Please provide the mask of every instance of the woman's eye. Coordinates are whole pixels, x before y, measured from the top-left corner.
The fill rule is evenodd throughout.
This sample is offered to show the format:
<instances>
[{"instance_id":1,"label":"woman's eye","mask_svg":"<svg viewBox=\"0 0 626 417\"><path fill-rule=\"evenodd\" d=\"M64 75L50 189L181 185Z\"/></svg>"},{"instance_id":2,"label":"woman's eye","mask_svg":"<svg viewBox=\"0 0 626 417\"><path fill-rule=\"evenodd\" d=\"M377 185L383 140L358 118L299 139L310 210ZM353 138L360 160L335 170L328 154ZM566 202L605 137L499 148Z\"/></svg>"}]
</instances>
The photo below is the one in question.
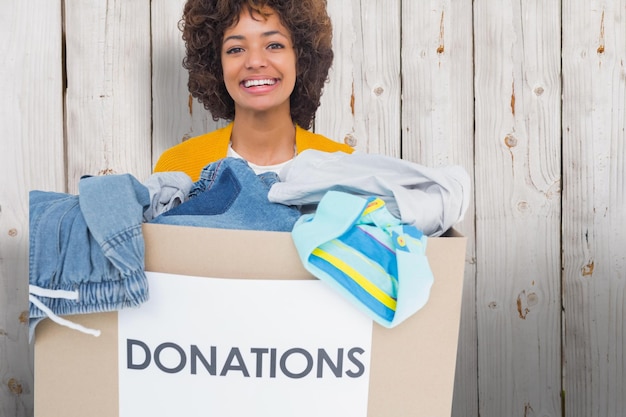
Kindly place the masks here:
<instances>
[{"instance_id":1,"label":"woman's eye","mask_svg":"<svg viewBox=\"0 0 626 417\"><path fill-rule=\"evenodd\" d=\"M284 47L285 46L279 43L273 43L269 45L268 44L268 49L283 49Z\"/></svg>"},{"instance_id":2,"label":"woman's eye","mask_svg":"<svg viewBox=\"0 0 626 417\"><path fill-rule=\"evenodd\" d=\"M227 49L226 54L233 54L238 53L243 51L243 48L237 47L232 47L234 48Z\"/></svg>"}]
</instances>

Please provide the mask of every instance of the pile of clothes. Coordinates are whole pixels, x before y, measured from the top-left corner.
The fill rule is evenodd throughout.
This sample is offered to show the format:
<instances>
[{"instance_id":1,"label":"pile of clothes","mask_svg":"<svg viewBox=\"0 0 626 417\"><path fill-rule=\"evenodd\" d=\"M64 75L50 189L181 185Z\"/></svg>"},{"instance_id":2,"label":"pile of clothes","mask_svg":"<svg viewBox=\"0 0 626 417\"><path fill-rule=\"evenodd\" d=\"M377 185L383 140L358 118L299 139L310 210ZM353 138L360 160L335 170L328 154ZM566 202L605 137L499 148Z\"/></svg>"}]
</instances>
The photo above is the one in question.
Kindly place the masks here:
<instances>
[{"instance_id":1,"label":"pile of clothes","mask_svg":"<svg viewBox=\"0 0 626 417\"><path fill-rule=\"evenodd\" d=\"M83 332L98 335L98 331L84 328L59 316L109 311L138 306L148 299L149 291L144 269L144 245L141 223L155 223L231 229L290 232L304 268L337 290L375 321L386 327L394 327L423 307L427 302L433 279L425 253L428 236L441 236L463 218L470 201L470 178L461 166L430 168L393 157L355 152L351 154L305 150L279 173L267 172L257 175L243 159L228 157L207 165L195 183L183 172L155 172L143 184L129 174L82 177L77 195L34 190L30 192L30 332L32 338L36 324L46 317Z\"/></svg>"}]
</instances>

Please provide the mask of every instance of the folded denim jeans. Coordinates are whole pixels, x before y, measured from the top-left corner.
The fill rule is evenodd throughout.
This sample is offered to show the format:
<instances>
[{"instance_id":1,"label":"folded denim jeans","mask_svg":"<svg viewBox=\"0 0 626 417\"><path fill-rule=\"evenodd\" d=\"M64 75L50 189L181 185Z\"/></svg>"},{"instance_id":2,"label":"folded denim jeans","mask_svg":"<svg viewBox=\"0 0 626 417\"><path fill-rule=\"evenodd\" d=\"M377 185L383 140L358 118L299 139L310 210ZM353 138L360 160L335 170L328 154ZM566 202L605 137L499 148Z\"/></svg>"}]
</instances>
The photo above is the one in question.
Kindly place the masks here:
<instances>
[{"instance_id":1,"label":"folded denim jeans","mask_svg":"<svg viewBox=\"0 0 626 417\"><path fill-rule=\"evenodd\" d=\"M244 159L227 157L208 165L202 170L200 178L192 187L187 201L167 211L153 219L151 223L232 229L274 231L290 231L301 214L297 207L270 202L267 197L270 187L280 179L275 172L268 172L256 175Z\"/></svg>"},{"instance_id":2,"label":"folded denim jeans","mask_svg":"<svg viewBox=\"0 0 626 417\"><path fill-rule=\"evenodd\" d=\"M62 324L97 335L97 331L83 328L58 316L65 315L112 311L141 304L148 299L148 286L144 268L144 243L141 226L144 210L151 204L148 189L129 174L83 177L79 183L79 195L34 190L29 192L29 260L30 338L32 339L35 327L43 318L48 317Z\"/></svg>"}]
</instances>

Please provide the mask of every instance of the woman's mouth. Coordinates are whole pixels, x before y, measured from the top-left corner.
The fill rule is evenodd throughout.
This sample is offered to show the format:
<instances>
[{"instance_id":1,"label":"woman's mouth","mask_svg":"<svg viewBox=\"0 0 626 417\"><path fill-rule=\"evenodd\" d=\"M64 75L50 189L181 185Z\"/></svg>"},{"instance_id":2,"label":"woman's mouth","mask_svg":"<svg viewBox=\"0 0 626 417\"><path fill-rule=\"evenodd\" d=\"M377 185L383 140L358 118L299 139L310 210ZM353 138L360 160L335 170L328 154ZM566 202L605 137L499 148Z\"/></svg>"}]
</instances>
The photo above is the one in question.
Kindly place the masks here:
<instances>
[{"instance_id":1,"label":"woman's mouth","mask_svg":"<svg viewBox=\"0 0 626 417\"><path fill-rule=\"evenodd\" d=\"M268 78L269 79L260 79L248 80L244 80L242 84L246 88L261 86L270 86L276 84L277 80Z\"/></svg>"}]
</instances>

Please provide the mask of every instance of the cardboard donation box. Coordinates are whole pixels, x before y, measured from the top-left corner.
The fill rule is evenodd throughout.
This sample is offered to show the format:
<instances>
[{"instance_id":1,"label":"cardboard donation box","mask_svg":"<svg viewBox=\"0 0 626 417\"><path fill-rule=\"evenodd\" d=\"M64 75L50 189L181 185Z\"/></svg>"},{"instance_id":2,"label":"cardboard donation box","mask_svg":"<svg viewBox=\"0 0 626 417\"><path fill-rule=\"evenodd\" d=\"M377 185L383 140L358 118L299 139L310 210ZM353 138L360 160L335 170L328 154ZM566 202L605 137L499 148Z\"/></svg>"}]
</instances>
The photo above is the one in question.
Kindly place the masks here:
<instances>
[{"instance_id":1,"label":"cardboard donation box","mask_svg":"<svg viewBox=\"0 0 626 417\"><path fill-rule=\"evenodd\" d=\"M47 319L38 325L35 336L35 417L45 417L234 416L449 417L451 412L461 306L466 239L453 230L447 237L428 238L426 254L435 280L427 303L421 310L394 328L386 328L377 324L354 304L304 269L289 233L229 230L145 224L146 266L151 298L143 306L113 312L66 316L71 321L102 332L98 338L59 325Z\"/></svg>"}]
</instances>

